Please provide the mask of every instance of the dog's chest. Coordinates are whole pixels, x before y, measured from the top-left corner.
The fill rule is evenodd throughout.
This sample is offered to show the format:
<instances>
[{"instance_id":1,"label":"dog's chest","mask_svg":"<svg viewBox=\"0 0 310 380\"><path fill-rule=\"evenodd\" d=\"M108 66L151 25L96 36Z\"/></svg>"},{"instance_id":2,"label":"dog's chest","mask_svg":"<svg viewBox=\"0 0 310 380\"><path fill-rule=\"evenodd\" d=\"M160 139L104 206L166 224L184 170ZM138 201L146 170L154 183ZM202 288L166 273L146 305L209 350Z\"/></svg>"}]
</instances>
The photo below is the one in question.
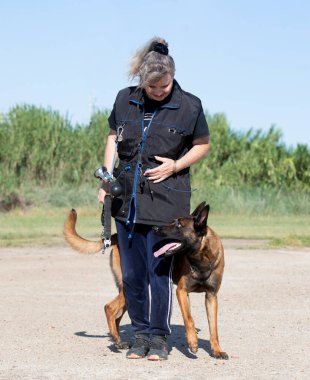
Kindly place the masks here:
<instances>
[{"instance_id":1,"label":"dog's chest","mask_svg":"<svg viewBox=\"0 0 310 380\"><path fill-rule=\"evenodd\" d=\"M211 267L208 267L202 270L200 270L194 267L195 266L190 266L190 272L188 278L188 290L191 292L199 292L205 291L210 287L209 283L209 279L212 272L212 271Z\"/></svg>"}]
</instances>

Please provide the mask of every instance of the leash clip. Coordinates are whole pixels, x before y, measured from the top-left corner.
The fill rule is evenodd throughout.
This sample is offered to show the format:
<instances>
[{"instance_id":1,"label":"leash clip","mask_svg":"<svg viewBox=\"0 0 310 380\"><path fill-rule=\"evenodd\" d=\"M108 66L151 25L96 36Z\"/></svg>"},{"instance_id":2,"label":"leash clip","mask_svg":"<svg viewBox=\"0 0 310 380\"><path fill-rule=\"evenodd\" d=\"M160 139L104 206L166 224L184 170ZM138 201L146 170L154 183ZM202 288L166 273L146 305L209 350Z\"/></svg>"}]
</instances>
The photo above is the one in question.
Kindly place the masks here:
<instances>
[{"instance_id":1,"label":"leash clip","mask_svg":"<svg viewBox=\"0 0 310 380\"><path fill-rule=\"evenodd\" d=\"M103 225L103 229L102 232L101 237L103 240L102 250L102 254L104 254L107 248L110 248L112 244L111 239L110 237L105 237L105 229Z\"/></svg>"},{"instance_id":2,"label":"leash clip","mask_svg":"<svg viewBox=\"0 0 310 380\"><path fill-rule=\"evenodd\" d=\"M123 133L125 125L125 123L123 123L117 127L117 132L116 143L124 141L123 140Z\"/></svg>"},{"instance_id":3,"label":"leash clip","mask_svg":"<svg viewBox=\"0 0 310 380\"><path fill-rule=\"evenodd\" d=\"M103 242L102 250L102 254L105 254L106 250L106 249L111 247L111 239L109 238L105 238Z\"/></svg>"},{"instance_id":4,"label":"leash clip","mask_svg":"<svg viewBox=\"0 0 310 380\"><path fill-rule=\"evenodd\" d=\"M109 248L111 245L111 239L110 238L106 238L104 241L104 246L105 248Z\"/></svg>"}]
</instances>

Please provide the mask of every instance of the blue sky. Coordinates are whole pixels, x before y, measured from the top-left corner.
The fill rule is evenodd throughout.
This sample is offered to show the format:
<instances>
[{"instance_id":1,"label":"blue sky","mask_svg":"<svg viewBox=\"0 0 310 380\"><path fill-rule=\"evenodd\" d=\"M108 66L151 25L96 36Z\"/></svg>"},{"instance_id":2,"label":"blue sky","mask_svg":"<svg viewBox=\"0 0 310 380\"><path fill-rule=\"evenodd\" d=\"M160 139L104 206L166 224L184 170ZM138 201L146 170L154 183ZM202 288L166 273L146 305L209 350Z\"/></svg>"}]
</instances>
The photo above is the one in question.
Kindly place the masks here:
<instances>
[{"instance_id":1,"label":"blue sky","mask_svg":"<svg viewBox=\"0 0 310 380\"><path fill-rule=\"evenodd\" d=\"M184 89L200 97L206 110L212 114L218 112L225 113L231 127L236 130L246 131L250 128L268 130L272 124L282 130L284 142L288 145L303 143L310 145L309 111L310 107L310 1L260 0L213 0L154 0L116 1L94 0L1 0L0 8L0 112L5 113L14 105L23 103L52 108L59 111L73 122L88 123L93 107L111 109L118 90L131 84L127 79L128 62L133 53L150 38L156 35L164 37L170 44L170 52L176 63L176 78Z\"/></svg>"}]
</instances>

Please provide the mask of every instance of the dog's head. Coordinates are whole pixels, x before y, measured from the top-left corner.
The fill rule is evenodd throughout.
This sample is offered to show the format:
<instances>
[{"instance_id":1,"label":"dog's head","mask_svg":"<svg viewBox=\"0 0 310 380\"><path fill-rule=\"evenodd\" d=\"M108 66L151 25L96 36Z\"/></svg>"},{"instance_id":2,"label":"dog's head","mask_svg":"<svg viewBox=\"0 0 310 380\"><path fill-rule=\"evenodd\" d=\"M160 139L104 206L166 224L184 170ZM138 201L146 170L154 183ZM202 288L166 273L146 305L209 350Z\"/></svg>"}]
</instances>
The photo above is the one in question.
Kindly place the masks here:
<instances>
[{"instance_id":1,"label":"dog's head","mask_svg":"<svg viewBox=\"0 0 310 380\"><path fill-rule=\"evenodd\" d=\"M207 232L207 222L209 211L209 205L202 202L193 212L190 216L177 218L173 223L163 226L158 227L154 226L153 229L157 235L161 236L167 239L169 242L154 252L155 257L158 257L162 255L167 256L178 254L190 254L199 250L202 238Z\"/></svg>"}]
</instances>

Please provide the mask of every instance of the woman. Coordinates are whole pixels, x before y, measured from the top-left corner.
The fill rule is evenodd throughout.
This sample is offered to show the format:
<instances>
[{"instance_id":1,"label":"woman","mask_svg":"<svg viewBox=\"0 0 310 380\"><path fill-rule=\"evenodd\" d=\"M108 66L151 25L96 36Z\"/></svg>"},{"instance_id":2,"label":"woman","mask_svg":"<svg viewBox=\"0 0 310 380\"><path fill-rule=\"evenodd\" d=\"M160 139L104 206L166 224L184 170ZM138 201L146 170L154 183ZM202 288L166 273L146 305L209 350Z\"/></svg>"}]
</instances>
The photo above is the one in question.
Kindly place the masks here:
<instances>
[{"instance_id":1,"label":"woman","mask_svg":"<svg viewBox=\"0 0 310 380\"><path fill-rule=\"evenodd\" d=\"M174 78L175 72L174 60L169 54L167 42L160 38L154 38L135 54L131 62L129 74L131 78L139 77L139 85L123 89L117 95L112 112L109 118L110 132L106 144L104 164L108 171L112 171L115 160L115 145L117 149L118 166L113 172L122 189L122 195L113 199L112 213L115 218L120 248L126 304L135 334L135 342L125 357L131 359L137 359L147 356L149 360L166 360L168 355L167 335L171 334L170 327L172 291L172 258L155 257L154 252L163 245L162 238L153 233L152 226L170 223L176 218L190 213L190 194L189 167L207 155L209 146L209 131L200 100L193 95L182 90ZM98 199L103 203L106 192L104 184L99 193Z\"/></svg>"}]
</instances>

